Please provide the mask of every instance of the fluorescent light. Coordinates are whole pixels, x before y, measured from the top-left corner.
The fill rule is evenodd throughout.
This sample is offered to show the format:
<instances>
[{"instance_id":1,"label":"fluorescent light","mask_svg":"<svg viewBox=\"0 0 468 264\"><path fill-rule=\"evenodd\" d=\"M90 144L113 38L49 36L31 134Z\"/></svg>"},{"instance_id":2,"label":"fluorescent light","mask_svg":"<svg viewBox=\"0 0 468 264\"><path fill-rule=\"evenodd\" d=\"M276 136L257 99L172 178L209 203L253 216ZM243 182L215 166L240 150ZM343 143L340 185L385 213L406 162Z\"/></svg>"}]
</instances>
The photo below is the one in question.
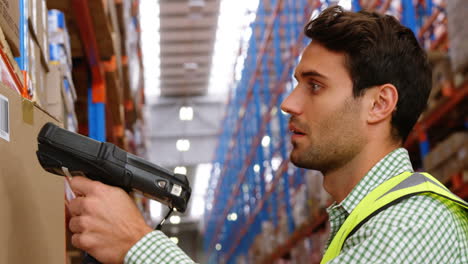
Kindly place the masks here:
<instances>
[{"instance_id":1,"label":"fluorescent light","mask_svg":"<svg viewBox=\"0 0 468 264\"><path fill-rule=\"evenodd\" d=\"M177 139L176 146L177 150L183 152L188 151L190 148L190 141L187 139L179 139L178 141Z\"/></svg>"},{"instance_id":2,"label":"fluorescent light","mask_svg":"<svg viewBox=\"0 0 468 264\"><path fill-rule=\"evenodd\" d=\"M218 242L215 246L215 248L218 252L219 251L222 249L222 245L219 243Z\"/></svg>"},{"instance_id":3,"label":"fluorescent light","mask_svg":"<svg viewBox=\"0 0 468 264\"><path fill-rule=\"evenodd\" d=\"M190 212L191 217L196 218L200 218L204 212L205 204L205 196L207 193L209 182L211 171L213 167L211 163L204 163L197 166L194 185L193 186L192 193L191 197L192 201ZM212 205L208 200L208 204L206 207L207 210L211 210Z\"/></svg>"},{"instance_id":4,"label":"fluorescent light","mask_svg":"<svg viewBox=\"0 0 468 264\"><path fill-rule=\"evenodd\" d=\"M179 116L180 120L185 121L189 121L193 120L193 109L192 107L188 107L184 106L180 108L179 112Z\"/></svg>"},{"instance_id":5,"label":"fluorescent light","mask_svg":"<svg viewBox=\"0 0 468 264\"><path fill-rule=\"evenodd\" d=\"M181 220L180 216L176 215L172 216L170 218L170 223L173 224L178 224L182 221Z\"/></svg>"},{"instance_id":6,"label":"fluorescent light","mask_svg":"<svg viewBox=\"0 0 468 264\"><path fill-rule=\"evenodd\" d=\"M269 136L267 135L266 135L262 138L262 142L261 142L263 147L268 147L270 143L271 140Z\"/></svg>"},{"instance_id":7,"label":"fluorescent light","mask_svg":"<svg viewBox=\"0 0 468 264\"><path fill-rule=\"evenodd\" d=\"M174 169L174 173L186 175L187 174L187 170L185 166L178 166Z\"/></svg>"},{"instance_id":8,"label":"fluorescent light","mask_svg":"<svg viewBox=\"0 0 468 264\"><path fill-rule=\"evenodd\" d=\"M273 107L271 111L271 115L273 116L276 115L278 108L277 107Z\"/></svg>"},{"instance_id":9,"label":"fluorescent light","mask_svg":"<svg viewBox=\"0 0 468 264\"><path fill-rule=\"evenodd\" d=\"M202 8L206 5L205 4L204 0L189 0L189 4L188 2L190 8Z\"/></svg>"},{"instance_id":10,"label":"fluorescent light","mask_svg":"<svg viewBox=\"0 0 468 264\"><path fill-rule=\"evenodd\" d=\"M161 203L157 202L153 200L149 200L149 208L150 216L152 220L152 221L156 222L156 221L160 220L162 209Z\"/></svg>"},{"instance_id":11,"label":"fluorescent light","mask_svg":"<svg viewBox=\"0 0 468 264\"><path fill-rule=\"evenodd\" d=\"M237 214L235 213L230 213L232 214L228 214L227 219L229 221L236 221L237 219Z\"/></svg>"},{"instance_id":12,"label":"fluorescent light","mask_svg":"<svg viewBox=\"0 0 468 264\"><path fill-rule=\"evenodd\" d=\"M205 201L202 195L196 195L195 196L190 199L192 199L192 203L190 211L191 216L194 218L198 218L202 216L204 212Z\"/></svg>"},{"instance_id":13,"label":"fluorescent light","mask_svg":"<svg viewBox=\"0 0 468 264\"><path fill-rule=\"evenodd\" d=\"M343 8L347 10L351 10L352 6L351 0L340 0L338 3L338 5L342 6Z\"/></svg>"},{"instance_id":14,"label":"fluorescent light","mask_svg":"<svg viewBox=\"0 0 468 264\"><path fill-rule=\"evenodd\" d=\"M255 164L253 167L254 172L258 173L260 170L260 165L259 164Z\"/></svg>"},{"instance_id":15,"label":"fluorescent light","mask_svg":"<svg viewBox=\"0 0 468 264\"><path fill-rule=\"evenodd\" d=\"M265 174L265 179L266 183L270 183L271 182L273 178L273 173L272 175L271 171L268 170Z\"/></svg>"},{"instance_id":16,"label":"fluorescent light","mask_svg":"<svg viewBox=\"0 0 468 264\"><path fill-rule=\"evenodd\" d=\"M246 193L250 190L249 189L248 184L243 184L242 187L243 192Z\"/></svg>"},{"instance_id":17,"label":"fluorescent light","mask_svg":"<svg viewBox=\"0 0 468 264\"><path fill-rule=\"evenodd\" d=\"M179 240L177 237L170 237L170 240L174 242L176 244L178 244Z\"/></svg>"},{"instance_id":18,"label":"fluorescent light","mask_svg":"<svg viewBox=\"0 0 468 264\"><path fill-rule=\"evenodd\" d=\"M252 34L250 24L255 20L256 12L260 0L239 0L235 1L229 0L220 0L219 16L217 25L216 39L212 63L208 93L212 94L217 93L227 94L229 88L232 87L233 76L240 78L239 74L242 70L247 51L250 38ZM238 53L241 49L241 54Z\"/></svg>"},{"instance_id":19,"label":"fluorescent light","mask_svg":"<svg viewBox=\"0 0 468 264\"><path fill-rule=\"evenodd\" d=\"M275 172L278 169L281 164L282 160L282 158L278 156L274 156L276 157L273 157L271 161L272 168Z\"/></svg>"},{"instance_id":20,"label":"fluorescent light","mask_svg":"<svg viewBox=\"0 0 468 264\"><path fill-rule=\"evenodd\" d=\"M160 36L159 32L160 24L160 18L159 1L151 0L141 0L139 9L140 13L141 33L141 47L143 56L142 60L143 60L144 80L145 96L153 98L160 95Z\"/></svg>"}]
</instances>

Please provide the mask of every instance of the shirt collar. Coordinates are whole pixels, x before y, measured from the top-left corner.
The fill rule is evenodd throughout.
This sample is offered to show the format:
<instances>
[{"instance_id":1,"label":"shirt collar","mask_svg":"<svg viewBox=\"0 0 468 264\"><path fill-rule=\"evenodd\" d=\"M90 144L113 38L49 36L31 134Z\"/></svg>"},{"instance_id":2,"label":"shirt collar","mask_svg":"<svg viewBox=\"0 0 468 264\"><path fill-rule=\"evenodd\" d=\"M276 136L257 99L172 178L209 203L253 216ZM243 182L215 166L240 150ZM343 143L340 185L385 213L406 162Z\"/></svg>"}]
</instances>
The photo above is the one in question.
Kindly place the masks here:
<instances>
[{"instance_id":1,"label":"shirt collar","mask_svg":"<svg viewBox=\"0 0 468 264\"><path fill-rule=\"evenodd\" d=\"M340 204L334 203L326 210L329 212L339 207L343 208L348 214L354 209L365 196L378 186L390 178L398 175L406 171L413 171L409 156L407 150L403 148L397 148L382 159L373 167L369 171L352 190L344 200Z\"/></svg>"}]
</instances>

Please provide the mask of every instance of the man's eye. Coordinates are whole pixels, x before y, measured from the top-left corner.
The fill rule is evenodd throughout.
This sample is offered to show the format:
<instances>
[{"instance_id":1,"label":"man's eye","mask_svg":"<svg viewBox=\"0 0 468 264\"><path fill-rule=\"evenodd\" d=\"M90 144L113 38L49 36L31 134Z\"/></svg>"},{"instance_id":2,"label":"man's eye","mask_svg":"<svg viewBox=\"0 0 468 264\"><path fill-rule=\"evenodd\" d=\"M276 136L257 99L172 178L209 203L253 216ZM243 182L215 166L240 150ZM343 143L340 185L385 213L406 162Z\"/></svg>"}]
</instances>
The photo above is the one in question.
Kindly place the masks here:
<instances>
[{"instance_id":1,"label":"man's eye","mask_svg":"<svg viewBox=\"0 0 468 264\"><path fill-rule=\"evenodd\" d=\"M311 83L310 85L312 90L312 92L317 92L323 87L319 84L315 83Z\"/></svg>"}]
</instances>

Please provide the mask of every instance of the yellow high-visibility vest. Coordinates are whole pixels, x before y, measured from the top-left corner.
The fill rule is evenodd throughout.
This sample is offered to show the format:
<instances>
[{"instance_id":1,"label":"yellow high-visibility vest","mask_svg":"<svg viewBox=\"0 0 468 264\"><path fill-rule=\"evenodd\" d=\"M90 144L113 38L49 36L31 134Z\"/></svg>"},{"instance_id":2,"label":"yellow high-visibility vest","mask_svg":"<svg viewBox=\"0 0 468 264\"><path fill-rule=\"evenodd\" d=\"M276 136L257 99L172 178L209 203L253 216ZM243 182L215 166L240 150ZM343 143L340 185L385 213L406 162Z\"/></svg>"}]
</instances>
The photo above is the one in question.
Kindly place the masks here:
<instances>
[{"instance_id":1,"label":"yellow high-visibility vest","mask_svg":"<svg viewBox=\"0 0 468 264\"><path fill-rule=\"evenodd\" d=\"M388 180L373 190L358 204L345 221L334 237L323 257L321 264L324 264L338 256L346 239L353 234L366 222L381 211L402 200L415 195L423 193L432 193L437 195L461 206L468 210L468 203L463 200L451 192L441 183L428 173L421 173L405 172Z\"/></svg>"}]
</instances>

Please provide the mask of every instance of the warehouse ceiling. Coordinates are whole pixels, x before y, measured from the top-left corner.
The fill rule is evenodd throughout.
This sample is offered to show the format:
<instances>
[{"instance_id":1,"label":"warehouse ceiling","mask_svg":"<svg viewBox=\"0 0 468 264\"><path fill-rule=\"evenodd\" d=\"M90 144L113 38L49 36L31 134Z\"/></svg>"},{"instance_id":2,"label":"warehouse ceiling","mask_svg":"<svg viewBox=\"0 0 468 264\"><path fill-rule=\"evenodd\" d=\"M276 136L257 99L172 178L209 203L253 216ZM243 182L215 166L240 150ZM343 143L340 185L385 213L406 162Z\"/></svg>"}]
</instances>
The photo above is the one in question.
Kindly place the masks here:
<instances>
[{"instance_id":1,"label":"warehouse ceiling","mask_svg":"<svg viewBox=\"0 0 468 264\"><path fill-rule=\"evenodd\" d=\"M140 10L142 26L142 44L145 75L146 113L145 120L148 143L147 158L154 163L171 170L182 166L186 168L186 174L192 188L192 196L188 211L181 222L197 222L203 212L206 188L210 175L209 164L213 161L215 149L218 143L221 123L225 112L229 89L234 81L234 77L241 67L236 67L242 45L250 38L250 34L243 34L255 17L258 0L141 0ZM192 113L190 120L181 120L181 109L191 107ZM190 142L188 149L181 151L176 147L181 140Z\"/></svg>"},{"instance_id":2,"label":"warehouse ceiling","mask_svg":"<svg viewBox=\"0 0 468 264\"><path fill-rule=\"evenodd\" d=\"M219 10L219 0L160 0L160 68L160 95L164 97L173 96L184 97L188 96L203 95L207 93L209 81L212 57L216 35Z\"/></svg>"},{"instance_id":3,"label":"warehouse ceiling","mask_svg":"<svg viewBox=\"0 0 468 264\"><path fill-rule=\"evenodd\" d=\"M149 159L156 163L169 168L179 166L195 166L201 163L210 163L218 136L219 126L224 110L226 96L214 96L208 93L220 6L220 0L160 0L156 3L151 0L147 0L148 6L143 8L154 8L159 10L159 21L155 24L159 25L157 41L151 44L160 48L158 53L144 53L152 55L145 63L145 68L154 61L158 60L158 77L154 74L145 72L146 78L153 78L151 82L145 82L152 93L157 92L157 98L148 104L147 123L151 132L148 136L150 142ZM181 120L179 115L181 107L191 107L193 112L192 120ZM188 150L180 152L177 148L177 141L182 139L191 142ZM142 29L149 31L155 31L152 21ZM150 49L155 50L152 45Z\"/></svg>"}]
</instances>

